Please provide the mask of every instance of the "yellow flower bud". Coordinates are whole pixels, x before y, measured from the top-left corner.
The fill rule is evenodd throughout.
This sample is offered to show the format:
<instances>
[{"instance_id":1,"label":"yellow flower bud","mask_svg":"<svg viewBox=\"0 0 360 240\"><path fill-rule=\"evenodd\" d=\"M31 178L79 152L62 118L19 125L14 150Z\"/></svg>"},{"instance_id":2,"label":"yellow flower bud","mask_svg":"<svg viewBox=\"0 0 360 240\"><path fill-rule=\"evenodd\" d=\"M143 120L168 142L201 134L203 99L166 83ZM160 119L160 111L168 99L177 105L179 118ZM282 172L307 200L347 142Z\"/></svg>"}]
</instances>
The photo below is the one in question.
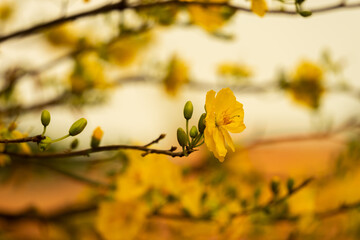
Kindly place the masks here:
<instances>
[{"instance_id":1,"label":"yellow flower bud","mask_svg":"<svg viewBox=\"0 0 360 240\"><path fill-rule=\"evenodd\" d=\"M177 138L180 145L180 146L185 147L187 145L188 141L187 135L186 134L184 130L185 129L179 128L177 130Z\"/></svg>"},{"instance_id":2,"label":"yellow flower bud","mask_svg":"<svg viewBox=\"0 0 360 240\"><path fill-rule=\"evenodd\" d=\"M80 118L80 119L73 123L69 130L69 135L72 136L79 135L77 134L81 133L86 126L87 124L87 120L84 118Z\"/></svg>"},{"instance_id":3,"label":"yellow flower bud","mask_svg":"<svg viewBox=\"0 0 360 240\"><path fill-rule=\"evenodd\" d=\"M191 119L193 112L193 105L191 101L187 101L184 107L184 115L185 119L189 120L190 119Z\"/></svg>"},{"instance_id":4,"label":"yellow flower bud","mask_svg":"<svg viewBox=\"0 0 360 240\"><path fill-rule=\"evenodd\" d=\"M192 126L192 128L190 130L190 134L191 138L193 138L197 137L198 133L198 131L196 127L197 126Z\"/></svg>"},{"instance_id":5,"label":"yellow flower bud","mask_svg":"<svg viewBox=\"0 0 360 240\"><path fill-rule=\"evenodd\" d=\"M102 138L103 134L102 128L98 127L94 130L91 141L91 147L94 148L98 147Z\"/></svg>"},{"instance_id":6,"label":"yellow flower bud","mask_svg":"<svg viewBox=\"0 0 360 240\"><path fill-rule=\"evenodd\" d=\"M41 121L43 126L45 127L49 125L51 118L50 114L47 110L43 110L41 114Z\"/></svg>"},{"instance_id":7,"label":"yellow flower bud","mask_svg":"<svg viewBox=\"0 0 360 240\"><path fill-rule=\"evenodd\" d=\"M45 139L41 140L38 145L38 146L41 152L42 151L46 151L50 146L52 142L52 139L51 138L46 136Z\"/></svg>"},{"instance_id":8,"label":"yellow flower bud","mask_svg":"<svg viewBox=\"0 0 360 240\"><path fill-rule=\"evenodd\" d=\"M205 121L206 113L204 113L200 116L198 124L198 127L200 134L203 134L205 129Z\"/></svg>"}]
</instances>

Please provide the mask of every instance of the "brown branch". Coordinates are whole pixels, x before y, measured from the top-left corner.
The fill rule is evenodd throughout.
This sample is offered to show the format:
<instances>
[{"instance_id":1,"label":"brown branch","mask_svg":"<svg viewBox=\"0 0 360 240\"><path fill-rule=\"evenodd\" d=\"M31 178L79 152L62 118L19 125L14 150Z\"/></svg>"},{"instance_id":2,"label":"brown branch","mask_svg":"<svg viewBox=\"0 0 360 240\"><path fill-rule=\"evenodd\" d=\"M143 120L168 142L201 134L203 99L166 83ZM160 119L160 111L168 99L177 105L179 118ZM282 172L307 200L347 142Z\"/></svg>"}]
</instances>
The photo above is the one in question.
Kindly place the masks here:
<instances>
[{"instance_id":1,"label":"brown branch","mask_svg":"<svg viewBox=\"0 0 360 240\"><path fill-rule=\"evenodd\" d=\"M159 142L160 141L165 138L166 134L161 134L158 138L149 143L145 145L144 146L144 147L148 147Z\"/></svg>"},{"instance_id":2,"label":"brown branch","mask_svg":"<svg viewBox=\"0 0 360 240\"><path fill-rule=\"evenodd\" d=\"M164 150L149 148L147 146L159 141L165 137L165 134L161 134L157 139L146 145L111 145L98 147L94 148L90 148L82 150L70 152L56 153L49 153L27 154L11 152L0 152L1 153L6 154L10 156L25 159L45 159L68 158L82 156L88 156L93 153L120 150L120 149L125 150L127 149L141 151L145 152L147 154L158 154L167 155L173 157L182 157L186 156L183 151L175 152L177 148L172 146L170 150ZM187 154L193 153L197 149L187 150Z\"/></svg>"},{"instance_id":3,"label":"brown branch","mask_svg":"<svg viewBox=\"0 0 360 240\"><path fill-rule=\"evenodd\" d=\"M113 11L122 11L126 9L143 9L150 8L158 6L177 5L183 6L184 5L191 5L212 6L227 7L237 11L251 12L251 9L245 7L237 6L230 4L226 2L223 3L215 2L198 1L184 2L176 0L170 0L168 1L162 1L143 4L138 4L128 5L124 2L120 2L107 4L91 10L78 13L35 25L25 29L14 32L10 34L4 36L0 36L0 43L15 38L28 35L33 34L40 31L63 23L76 20L76 19L110 12ZM347 9L360 7L360 3L356 3L346 4L342 0L341 2L333 5L309 10L313 13L318 13L331 11L339 9ZM278 14L295 15L299 14L295 11L289 10L271 10L266 13L269 14Z\"/></svg>"},{"instance_id":4,"label":"brown branch","mask_svg":"<svg viewBox=\"0 0 360 240\"><path fill-rule=\"evenodd\" d=\"M22 138L14 139L0 139L0 143L19 143L30 142L34 142L38 143L42 140L45 139L45 136L40 135L36 135L36 136Z\"/></svg>"},{"instance_id":5,"label":"brown branch","mask_svg":"<svg viewBox=\"0 0 360 240\"><path fill-rule=\"evenodd\" d=\"M10 156L17 157L25 159L38 159L61 158L66 158L82 156L88 156L93 153L109 151L114 151L122 149L123 150L136 150L145 152L151 154L158 154L167 155L173 157L183 157L185 156L183 152L176 152L169 150L164 150L148 148L143 146L131 145L107 145L109 146L104 146L93 148L86 149L78 151L61 153L54 153L32 154L26 154L14 153L6 152L6 154Z\"/></svg>"}]
</instances>

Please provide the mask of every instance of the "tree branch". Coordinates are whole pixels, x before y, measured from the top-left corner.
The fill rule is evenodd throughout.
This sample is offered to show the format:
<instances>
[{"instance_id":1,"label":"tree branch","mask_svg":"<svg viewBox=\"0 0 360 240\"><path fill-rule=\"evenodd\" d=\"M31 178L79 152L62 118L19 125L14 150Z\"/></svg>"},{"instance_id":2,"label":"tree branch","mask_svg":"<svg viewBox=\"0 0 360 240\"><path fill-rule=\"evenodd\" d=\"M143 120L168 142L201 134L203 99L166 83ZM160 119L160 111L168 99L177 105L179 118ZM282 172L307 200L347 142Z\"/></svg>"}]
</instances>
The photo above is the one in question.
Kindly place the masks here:
<instances>
[{"instance_id":1,"label":"tree branch","mask_svg":"<svg viewBox=\"0 0 360 240\"><path fill-rule=\"evenodd\" d=\"M38 143L42 140L45 139L45 136L40 135L36 135L36 136L22 138L14 139L0 139L0 143L17 143L30 142L34 142Z\"/></svg>"},{"instance_id":2,"label":"tree branch","mask_svg":"<svg viewBox=\"0 0 360 240\"><path fill-rule=\"evenodd\" d=\"M141 151L147 154L158 154L167 155L173 157L183 157L185 156L183 151L175 152L177 148L173 146L168 150L164 150L149 148L147 147L159 141L165 137L165 134L161 134L157 139L146 145L111 145L85 149L77 151L60 153L44 153L30 154L26 154L11 152L0 152L1 153L6 154L10 156L25 159L45 159L68 158L82 156L88 156L93 153L109 151L124 150L128 149ZM188 150L188 154L191 153L197 150Z\"/></svg>"},{"instance_id":3,"label":"tree branch","mask_svg":"<svg viewBox=\"0 0 360 240\"><path fill-rule=\"evenodd\" d=\"M28 106L22 106L20 105L7 108L3 109L0 109L0 116L4 115L5 116L7 117L16 115L20 113L22 114L36 110L41 110L49 106L57 105L66 101L71 95L71 93L65 90L62 94L52 99L43 102Z\"/></svg>"},{"instance_id":4,"label":"tree branch","mask_svg":"<svg viewBox=\"0 0 360 240\"><path fill-rule=\"evenodd\" d=\"M111 189L113 186L110 184L105 183L94 180L65 170L53 165L44 163L44 161L32 161L28 163L32 163L41 166L50 170L58 173L77 181L78 182L85 184L92 187L100 188L104 188Z\"/></svg>"},{"instance_id":5,"label":"tree branch","mask_svg":"<svg viewBox=\"0 0 360 240\"><path fill-rule=\"evenodd\" d=\"M167 1L162 1L143 4L136 4L128 5L122 1L120 2L107 4L91 10L82 12L52 20L32 26L28 28L22 30L16 31L8 35L0 36L0 43L15 38L23 36L27 36L48 28L67 22L75 20L81 18L109 12L114 11L122 11L126 9L143 9L150 8L158 6L177 5L181 6L186 5L216 6L222 7L224 6L232 9L238 11L251 12L251 9L244 7L233 5L226 2L222 3L216 2L198 1L184 2L176 0L171 0ZM322 7L314 9L309 9L313 13L319 13L331 11L339 9L347 9L360 7L360 3L354 3L346 4L342 1L338 3L331 6ZM299 14L295 11L289 10L271 10L266 13L269 14L278 14L295 15Z\"/></svg>"}]
</instances>

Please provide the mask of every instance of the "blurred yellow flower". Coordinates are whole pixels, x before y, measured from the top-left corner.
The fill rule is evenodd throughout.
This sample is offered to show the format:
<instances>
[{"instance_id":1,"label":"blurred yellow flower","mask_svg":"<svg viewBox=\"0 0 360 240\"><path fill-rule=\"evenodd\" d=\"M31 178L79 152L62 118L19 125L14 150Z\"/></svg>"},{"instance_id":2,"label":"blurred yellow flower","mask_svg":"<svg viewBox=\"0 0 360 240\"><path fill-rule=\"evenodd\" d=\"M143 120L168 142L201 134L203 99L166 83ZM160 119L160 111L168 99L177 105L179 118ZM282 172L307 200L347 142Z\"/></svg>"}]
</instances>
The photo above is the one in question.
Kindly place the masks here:
<instances>
[{"instance_id":1,"label":"blurred yellow flower","mask_svg":"<svg viewBox=\"0 0 360 240\"><path fill-rule=\"evenodd\" d=\"M217 71L218 75L225 77L231 77L241 79L252 77L253 73L250 67L244 64L230 63L223 63L218 66L218 70Z\"/></svg>"},{"instance_id":2,"label":"blurred yellow flower","mask_svg":"<svg viewBox=\"0 0 360 240\"><path fill-rule=\"evenodd\" d=\"M178 196L179 186L181 179L181 168L170 161L166 156L150 155L143 157L138 153L131 151L128 152L129 165L124 173L118 176L117 181L117 190L115 193L115 198L122 201L129 201L140 197L150 189L156 189L166 195L170 194Z\"/></svg>"},{"instance_id":3,"label":"blurred yellow flower","mask_svg":"<svg viewBox=\"0 0 360 240\"><path fill-rule=\"evenodd\" d=\"M228 20L235 14L234 10L225 6L206 6L206 7L198 5L191 5L187 7L191 20L194 24L199 26L209 32L215 32L224 25L225 25ZM210 0L210 2L222 3L226 3L226 0Z\"/></svg>"},{"instance_id":4,"label":"blurred yellow flower","mask_svg":"<svg viewBox=\"0 0 360 240\"><path fill-rule=\"evenodd\" d=\"M96 221L96 227L100 234L107 240L129 240L134 239L141 229L144 222L149 211L148 207L143 202L133 201L116 201L114 202L103 202L100 204Z\"/></svg>"},{"instance_id":5,"label":"blurred yellow flower","mask_svg":"<svg viewBox=\"0 0 360 240\"><path fill-rule=\"evenodd\" d=\"M0 167L1 167L5 166L11 162L11 160L9 156L4 154L0 154ZM0 145L0 150L3 151L3 148L2 150Z\"/></svg>"},{"instance_id":6,"label":"blurred yellow flower","mask_svg":"<svg viewBox=\"0 0 360 240\"><path fill-rule=\"evenodd\" d=\"M206 102L205 106L207 114L205 120L206 127L204 132L205 142L209 150L213 152L215 157L221 162L223 162L227 152L225 145L225 141L233 152L235 151L235 147L231 138L228 132L237 133L241 132L246 128L243 121L244 117L244 113L243 106L240 102L236 101L236 98L233 93L229 88L224 88L219 91L215 97L215 91L211 90L207 93L206 98Z\"/></svg>"},{"instance_id":7,"label":"blurred yellow flower","mask_svg":"<svg viewBox=\"0 0 360 240\"><path fill-rule=\"evenodd\" d=\"M188 67L186 63L175 55L174 55L170 61L169 65L168 66L167 73L163 81L164 81L166 92L170 95L175 96L181 86L189 81L188 71Z\"/></svg>"},{"instance_id":8,"label":"blurred yellow flower","mask_svg":"<svg viewBox=\"0 0 360 240\"><path fill-rule=\"evenodd\" d=\"M8 2L4 1L6 2L1 3L0 8L0 21L6 21L10 19L13 16L14 12L14 7L13 3Z\"/></svg>"},{"instance_id":9,"label":"blurred yellow flower","mask_svg":"<svg viewBox=\"0 0 360 240\"><path fill-rule=\"evenodd\" d=\"M251 0L251 11L261 17L263 17L267 11L268 10L268 6L267 5L266 0Z\"/></svg>"},{"instance_id":10,"label":"blurred yellow flower","mask_svg":"<svg viewBox=\"0 0 360 240\"><path fill-rule=\"evenodd\" d=\"M55 27L45 32L45 36L48 42L54 46L55 46L77 47L76 46L79 40L79 38L76 34L75 35L76 31L72 24L66 23L68 24L63 24Z\"/></svg>"},{"instance_id":11,"label":"blurred yellow flower","mask_svg":"<svg viewBox=\"0 0 360 240\"><path fill-rule=\"evenodd\" d=\"M86 52L77 56L73 72L70 77L70 82L72 91L76 93L81 93L86 90L91 88L104 89L110 87L111 85L107 80L105 73L104 68L100 59L96 52Z\"/></svg>"},{"instance_id":12,"label":"blurred yellow flower","mask_svg":"<svg viewBox=\"0 0 360 240\"><path fill-rule=\"evenodd\" d=\"M298 103L314 109L318 108L320 104L320 98L325 90L323 83L323 71L321 67L314 63L309 61L304 60L298 65L296 70L293 76L288 88L289 92L294 100Z\"/></svg>"},{"instance_id":13,"label":"blurred yellow flower","mask_svg":"<svg viewBox=\"0 0 360 240\"><path fill-rule=\"evenodd\" d=\"M197 179L191 179L184 182L181 187L180 201L184 209L186 209L192 216L199 217L202 213L202 206L201 199L204 192L205 192L204 185L200 183Z\"/></svg>"},{"instance_id":14,"label":"blurred yellow flower","mask_svg":"<svg viewBox=\"0 0 360 240\"><path fill-rule=\"evenodd\" d=\"M144 49L150 42L153 38L150 32L145 32L147 33L141 34L131 35L122 37L113 42L107 46L106 53L109 60L120 67L124 67L128 66L134 62L139 55L140 51Z\"/></svg>"}]
</instances>

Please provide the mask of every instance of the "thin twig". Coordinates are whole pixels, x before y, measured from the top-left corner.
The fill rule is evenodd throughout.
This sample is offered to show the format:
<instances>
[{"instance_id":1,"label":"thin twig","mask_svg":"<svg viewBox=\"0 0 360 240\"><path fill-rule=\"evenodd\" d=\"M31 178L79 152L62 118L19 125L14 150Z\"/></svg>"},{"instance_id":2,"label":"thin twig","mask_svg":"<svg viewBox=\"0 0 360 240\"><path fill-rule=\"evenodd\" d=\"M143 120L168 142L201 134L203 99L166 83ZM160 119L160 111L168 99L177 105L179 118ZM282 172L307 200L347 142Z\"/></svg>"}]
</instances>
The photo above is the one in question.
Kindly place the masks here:
<instances>
[{"instance_id":1,"label":"thin twig","mask_svg":"<svg viewBox=\"0 0 360 240\"><path fill-rule=\"evenodd\" d=\"M149 143L145 145L144 146L144 147L148 147L159 142L160 141L165 138L166 134L161 134L158 138Z\"/></svg>"},{"instance_id":2,"label":"thin twig","mask_svg":"<svg viewBox=\"0 0 360 240\"><path fill-rule=\"evenodd\" d=\"M173 157L183 157L185 156L183 151L175 152L176 148L172 146L170 150L165 150L149 148L145 145L146 146L140 145L110 145L106 146L102 146L94 148L90 148L82 150L70 152L56 153L49 153L27 154L11 152L0 152L14 157L25 159L47 159L52 158L50 159L63 158L68 158L80 156L88 156L93 153L120 150L120 149L124 150L128 149L142 151L148 154L158 154L167 155ZM158 138L150 143L150 146L153 142L157 142L164 138L164 134L161 134ZM197 150L193 149L188 151L188 154Z\"/></svg>"},{"instance_id":3,"label":"thin twig","mask_svg":"<svg viewBox=\"0 0 360 240\"><path fill-rule=\"evenodd\" d=\"M22 138L14 139L0 139L0 143L17 143L30 142L34 142L38 143L42 140L45 139L45 136L40 135L36 135L36 136Z\"/></svg>"},{"instance_id":4,"label":"thin twig","mask_svg":"<svg viewBox=\"0 0 360 240\"><path fill-rule=\"evenodd\" d=\"M67 22L75 20L81 18L109 12L114 11L122 11L126 9L141 9L152 8L157 6L178 5L182 6L185 5L217 6L222 7L227 7L237 11L251 12L251 9L244 7L232 5L227 2L198 1L186 2L175 0L168 1L162 1L143 4L138 4L128 5L122 1L121 2L111 3L107 4L91 10L82 12L52 20L32 26L28 28L14 32L10 34L0 37L0 43L17 37L30 35L42 30ZM360 3L355 3L345 4L342 2L330 6L322 7L310 10L313 13L317 13L326 12L339 9L347 9L360 7ZM269 14L276 14L297 15L298 13L292 10L271 10L266 13Z\"/></svg>"}]
</instances>

